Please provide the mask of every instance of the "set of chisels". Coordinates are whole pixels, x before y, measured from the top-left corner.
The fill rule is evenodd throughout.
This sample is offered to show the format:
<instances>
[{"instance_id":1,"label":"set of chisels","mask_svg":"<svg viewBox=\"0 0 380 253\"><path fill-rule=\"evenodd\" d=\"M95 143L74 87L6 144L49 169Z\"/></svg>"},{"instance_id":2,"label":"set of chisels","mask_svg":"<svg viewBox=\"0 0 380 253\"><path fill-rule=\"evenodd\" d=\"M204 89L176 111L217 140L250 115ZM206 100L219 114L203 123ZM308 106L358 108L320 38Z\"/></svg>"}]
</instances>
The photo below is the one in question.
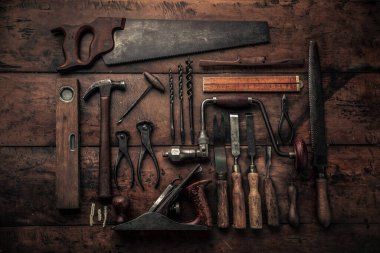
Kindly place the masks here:
<instances>
[{"instance_id":1,"label":"set of chisels","mask_svg":"<svg viewBox=\"0 0 380 253\"><path fill-rule=\"evenodd\" d=\"M134 219L128 219L130 200L121 193L125 187L132 188L138 185L143 190L150 186L143 181L144 158L149 154L155 168L154 188L160 188L161 170L151 139L157 125L147 119L135 123L140 136L131 136L128 130L118 130L115 135L118 145L118 154L113 167L111 159L111 128L110 111L112 107L112 92L116 90L125 91L128 83L121 80L104 79L94 83L84 92L83 101L88 102L98 91L100 95L100 140L98 186L98 197L104 203L112 204L114 219L118 224L112 228L117 231L136 230L206 230L214 224L212 212L217 212L216 226L223 229L230 227L243 230L249 224L250 229L262 229L265 217L269 226L278 227L281 223L275 183L271 177L272 150L280 157L285 157L294 161L288 192L289 207L287 211L289 224L295 227L301 222L297 209L297 197L296 178L298 173L308 167L308 152L305 142L299 137L294 138L296 132L289 116L289 102L285 93L302 91L303 83L298 75L234 76L217 75L203 77L203 93L222 92L227 94L203 99L200 105L194 104L193 61L188 57L184 62L169 68L168 78L169 102L170 109L167 121L173 145L162 155L174 164L191 163L196 164L184 178L173 178L147 211ZM100 17L90 23L79 25L64 25L52 30L54 34L64 33L63 50L65 61L56 71L67 73L79 68L88 68L101 57L107 66L247 46L270 43L268 22L256 21L232 21L132 20L122 18ZM79 113L78 80L70 78L61 78L57 83L56 137L57 157L56 190L58 209L79 208ZM312 163L317 172L317 216L323 227L328 227L331 221L326 178L327 152L324 118L324 102L321 80L321 72L316 42L310 42L309 57L309 88L311 139L313 156ZM235 60L199 60L199 66L206 70L210 68L273 68L302 67L305 61L296 59L287 59L268 61L265 56L255 57L240 57ZM233 94L237 92L283 93L281 101L281 113L276 136L263 102L249 95ZM265 146L265 175L260 175L256 164L257 152L254 128L257 120L263 120L271 146ZM213 180L203 179L201 163L210 160L210 152L213 152L216 177L217 208L210 207L204 189ZM129 106L116 123L121 124L129 114L151 91L165 93L165 86L157 76L144 71L143 75L148 86L142 94ZM195 217L192 221L184 222L177 218L182 208L178 198L184 194L194 204ZM250 167L242 169L239 161L242 150L240 124L245 119L247 155ZM138 162L135 166L129 154L128 139L140 137L141 142ZM218 107L223 112L220 118L216 113L213 118L213 138L209 138L206 127L208 118L206 109L210 106ZM84 33L93 33L93 38L88 49L89 55L87 59L81 59L79 51ZM125 186L119 183L119 170L124 159L129 170L129 185ZM196 142L194 109L200 108L200 131ZM184 146L187 127L192 146ZM181 145L174 145L177 132L179 133ZM94 207L93 203L90 220L93 226ZM185 106L189 123L185 128ZM254 117L253 108L259 112L260 118ZM106 214L102 222L104 227L108 218ZM175 109L175 101L179 102L179 110ZM231 154L233 162L228 159Z\"/></svg>"}]
</instances>

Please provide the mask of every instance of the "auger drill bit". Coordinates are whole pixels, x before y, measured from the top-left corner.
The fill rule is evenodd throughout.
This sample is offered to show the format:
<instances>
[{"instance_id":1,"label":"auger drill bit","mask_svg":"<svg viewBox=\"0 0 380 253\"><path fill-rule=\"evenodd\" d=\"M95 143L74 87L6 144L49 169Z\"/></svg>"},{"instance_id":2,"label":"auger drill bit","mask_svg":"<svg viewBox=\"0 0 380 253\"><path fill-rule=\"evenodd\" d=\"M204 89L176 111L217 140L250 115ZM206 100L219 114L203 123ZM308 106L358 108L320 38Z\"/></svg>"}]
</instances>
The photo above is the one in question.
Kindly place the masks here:
<instances>
[{"instance_id":1,"label":"auger drill bit","mask_svg":"<svg viewBox=\"0 0 380 253\"><path fill-rule=\"evenodd\" d=\"M178 64L179 86L179 90L180 108L180 128L181 144L184 144L185 142L185 131L184 126L183 107L183 68L181 64L179 66Z\"/></svg>"},{"instance_id":2,"label":"auger drill bit","mask_svg":"<svg viewBox=\"0 0 380 253\"><path fill-rule=\"evenodd\" d=\"M174 117L174 95L173 78L172 71L173 70L169 69L169 85L170 103L170 126L172 143L175 143L175 134Z\"/></svg>"},{"instance_id":3,"label":"auger drill bit","mask_svg":"<svg viewBox=\"0 0 380 253\"><path fill-rule=\"evenodd\" d=\"M193 70L191 65L193 61L192 61L189 56L188 59L186 61L186 67L187 91L188 99L189 117L190 135L191 139L191 143L194 144L195 142L194 130L193 117L193 80L192 82L193 76L192 77Z\"/></svg>"}]
</instances>

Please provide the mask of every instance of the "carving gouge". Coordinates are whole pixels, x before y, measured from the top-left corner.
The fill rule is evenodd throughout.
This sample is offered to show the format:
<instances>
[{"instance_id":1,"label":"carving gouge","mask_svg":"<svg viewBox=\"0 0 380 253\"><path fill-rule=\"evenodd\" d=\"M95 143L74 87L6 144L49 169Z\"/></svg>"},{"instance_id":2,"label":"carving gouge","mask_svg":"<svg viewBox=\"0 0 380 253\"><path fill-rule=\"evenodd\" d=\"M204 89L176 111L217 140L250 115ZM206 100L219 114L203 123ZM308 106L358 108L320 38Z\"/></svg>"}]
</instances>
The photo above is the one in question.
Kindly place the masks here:
<instances>
[{"instance_id":1,"label":"carving gouge","mask_svg":"<svg viewBox=\"0 0 380 253\"><path fill-rule=\"evenodd\" d=\"M327 148L325 132L324 107L324 102L322 85L320 64L317 46L316 42L312 41L311 40L309 48L309 92L310 114L311 138L313 157L312 164L318 173L318 178L316 179L318 207L317 208L318 219L322 226L327 227L330 225L331 219L331 215L327 191L326 169L327 165Z\"/></svg>"},{"instance_id":2,"label":"carving gouge","mask_svg":"<svg viewBox=\"0 0 380 253\"><path fill-rule=\"evenodd\" d=\"M265 184L265 193L266 205L268 221L268 225L274 227L278 227L279 225L279 215L278 204L277 200L276 193L273 182L270 176L271 158L271 145L266 148L265 162L266 166L266 176L264 184Z\"/></svg>"}]
</instances>

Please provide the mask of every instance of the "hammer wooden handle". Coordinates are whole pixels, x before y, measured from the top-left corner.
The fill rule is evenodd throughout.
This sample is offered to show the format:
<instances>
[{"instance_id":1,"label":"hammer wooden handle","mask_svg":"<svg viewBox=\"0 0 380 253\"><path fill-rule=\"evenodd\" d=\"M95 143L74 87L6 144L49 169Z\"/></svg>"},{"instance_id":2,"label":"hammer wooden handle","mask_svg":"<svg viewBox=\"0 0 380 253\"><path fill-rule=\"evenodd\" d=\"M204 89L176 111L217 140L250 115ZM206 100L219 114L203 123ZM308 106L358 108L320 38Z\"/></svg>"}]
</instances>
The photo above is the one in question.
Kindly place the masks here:
<instances>
[{"instance_id":1,"label":"hammer wooden handle","mask_svg":"<svg viewBox=\"0 0 380 253\"><path fill-rule=\"evenodd\" d=\"M258 173L252 173L252 172L248 174L248 179L250 190L248 197L249 211L250 227L253 229L261 229L262 227L262 218L261 201L261 197L259 191L258 192L259 177Z\"/></svg>"},{"instance_id":2,"label":"hammer wooden handle","mask_svg":"<svg viewBox=\"0 0 380 253\"><path fill-rule=\"evenodd\" d=\"M297 227L299 224L299 218L297 210L297 189L295 185L291 184L288 188L289 205L289 209L288 220L290 225L294 227Z\"/></svg>"},{"instance_id":3,"label":"hammer wooden handle","mask_svg":"<svg viewBox=\"0 0 380 253\"><path fill-rule=\"evenodd\" d=\"M270 178L266 178L265 181L265 193L266 207L267 211L268 225L274 227L278 227L279 225L279 213L277 199L275 190L272 179Z\"/></svg>"},{"instance_id":4,"label":"hammer wooden handle","mask_svg":"<svg viewBox=\"0 0 380 253\"><path fill-rule=\"evenodd\" d=\"M100 161L99 166L100 166L99 171L99 175L98 194L99 198L111 198L111 174L110 151L110 141L109 137L110 127L110 96L104 97L101 96L100 99L101 121L100 132L101 130L100 137L100 153L99 157Z\"/></svg>"},{"instance_id":5,"label":"hammer wooden handle","mask_svg":"<svg viewBox=\"0 0 380 253\"><path fill-rule=\"evenodd\" d=\"M219 228L227 228L229 225L228 195L227 192L227 181L218 179L217 182L217 193L218 199L217 214L217 223Z\"/></svg>"},{"instance_id":6,"label":"hammer wooden handle","mask_svg":"<svg viewBox=\"0 0 380 253\"><path fill-rule=\"evenodd\" d=\"M327 192L327 180L324 178L319 178L316 180L317 192L318 205L317 209L318 219L320 223L323 227L327 227L330 225L331 221L331 214L328 197Z\"/></svg>"},{"instance_id":7,"label":"hammer wooden handle","mask_svg":"<svg viewBox=\"0 0 380 253\"><path fill-rule=\"evenodd\" d=\"M246 213L245 206L244 193L242 185L242 180L241 173L237 172L233 172L232 175L232 182L233 186L232 191L233 216L233 227L237 229L242 229L246 228Z\"/></svg>"}]
</instances>

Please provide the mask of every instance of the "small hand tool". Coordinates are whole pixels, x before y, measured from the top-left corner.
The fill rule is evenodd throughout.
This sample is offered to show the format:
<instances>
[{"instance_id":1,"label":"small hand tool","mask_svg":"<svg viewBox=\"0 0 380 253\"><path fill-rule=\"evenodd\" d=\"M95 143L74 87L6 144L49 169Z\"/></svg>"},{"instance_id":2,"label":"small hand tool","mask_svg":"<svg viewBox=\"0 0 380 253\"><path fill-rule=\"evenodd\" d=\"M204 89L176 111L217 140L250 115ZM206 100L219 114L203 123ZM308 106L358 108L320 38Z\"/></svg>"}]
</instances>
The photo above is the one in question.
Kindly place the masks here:
<instances>
[{"instance_id":1,"label":"small hand tool","mask_svg":"<svg viewBox=\"0 0 380 253\"><path fill-rule=\"evenodd\" d=\"M193 80L192 82L193 75L192 77L193 70L191 64L192 66L192 60L191 62L190 57L188 57L188 59L186 61L186 69L187 89L188 100L189 116L189 121L190 129L191 143L193 144L195 143L194 126L194 122L193 124L194 119L193 114Z\"/></svg>"},{"instance_id":2,"label":"small hand tool","mask_svg":"<svg viewBox=\"0 0 380 253\"><path fill-rule=\"evenodd\" d=\"M279 222L279 212L277 198L275 188L272 180L270 176L271 158L271 148L269 145L266 149L265 161L266 167L266 177L264 181L265 187L265 195L267 214L268 221L268 225L273 227L277 227L280 225Z\"/></svg>"},{"instance_id":3,"label":"small hand tool","mask_svg":"<svg viewBox=\"0 0 380 253\"><path fill-rule=\"evenodd\" d=\"M265 76L260 75L256 76L213 76L203 77L203 92L299 92L303 88L303 84L300 80L298 75L292 76L280 76L276 75L270 76Z\"/></svg>"},{"instance_id":4,"label":"small hand tool","mask_svg":"<svg viewBox=\"0 0 380 253\"><path fill-rule=\"evenodd\" d=\"M140 97L136 100L132 104L128 109L120 118L117 122L117 124L120 124L124 119L140 101L153 89L155 89L162 93L166 92L165 91L165 87L157 77L147 72L142 73L150 86L147 88L146 89Z\"/></svg>"},{"instance_id":5,"label":"small hand tool","mask_svg":"<svg viewBox=\"0 0 380 253\"><path fill-rule=\"evenodd\" d=\"M251 113L246 114L247 133L248 155L250 159L249 171L248 175L248 179L250 191L248 197L249 212L250 224L251 229L262 229L262 218L261 201L261 197L258 189L259 187L259 177L255 163L256 153L256 148L254 132L253 114Z\"/></svg>"},{"instance_id":6,"label":"small hand tool","mask_svg":"<svg viewBox=\"0 0 380 253\"><path fill-rule=\"evenodd\" d=\"M173 70L169 69L169 86L170 104L170 126L172 143L176 142L175 141L175 133L174 116L174 95L173 78L172 71Z\"/></svg>"},{"instance_id":7,"label":"small hand tool","mask_svg":"<svg viewBox=\"0 0 380 253\"><path fill-rule=\"evenodd\" d=\"M115 219L117 223L122 223L126 221L127 219L127 212L130 205L130 201L125 197L120 195L119 196L115 196L112 201L112 205L116 216Z\"/></svg>"},{"instance_id":8,"label":"small hand tool","mask_svg":"<svg viewBox=\"0 0 380 253\"><path fill-rule=\"evenodd\" d=\"M78 80L73 78L58 78L56 85L56 169L56 186L55 190L56 194L56 207L59 209L76 209L80 207L80 164L79 155L80 151L79 142L79 87Z\"/></svg>"},{"instance_id":9,"label":"small hand tool","mask_svg":"<svg viewBox=\"0 0 380 253\"><path fill-rule=\"evenodd\" d=\"M295 133L294 127L289 116L289 109L288 100L285 94L284 94L281 101L281 115L278 127L278 133L280 140L283 145L290 145L292 144ZM286 122L288 126L288 133L286 136L283 132L284 121L285 122Z\"/></svg>"},{"instance_id":10,"label":"small hand tool","mask_svg":"<svg viewBox=\"0 0 380 253\"><path fill-rule=\"evenodd\" d=\"M244 191L242 185L242 179L240 167L238 161L240 154L240 150L239 127L239 121L238 114L230 114L231 136L231 148L232 154L234 158L234 163L232 171L232 182L233 186L232 191L233 218L233 227L237 229L242 229L246 228L246 215L245 204Z\"/></svg>"},{"instance_id":11,"label":"small hand tool","mask_svg":"<svg viewBox=\"0 0 380 253\"><path fill-rule=\"evenodd\" d=\"M217 117L218 116L214 115L213 123L214 145L214 150L215 168L217 175L217 185L218 207L218 219L217 223L219 228L225 228L229 227L229 217L228 194L227 171L227 165L225 147L225 130L224 117L222 116L220 125L218 127Z\"/></svg>"},{"instance_id":12,"label":"small hand tool","mask_svg":"<svg viewBox=\"0 0 380 253\"><path fill-rule=\"evenodd\" d=\"M302 67L304 64L304 60L290 59L284 59L272 61L266 61L266 57L258 56L260 57L239 57L235 60L230 60L232 61L227 60L223 61L223 60L199 60L199 66L204 67L253 67L257 68L264 67Z\"/></svg>"},{"instance_id":13,"label":"small hand tool","mask_svg":"<svg viewBox=\"0 0 380 253\"><path fill-rule=\"evenodd\" d=\"M78 25L64 25L52 30L53 33L62 33L65 37L63 43L63 51L65 58L65 63L56 69L59 71L88 66L101 56L107 65L127 63L174 56L210 51L214 50L245 46L249 46L270 42L268 22L240 21L216 21L170 20L137 20L121 18L104 17L100 17L89 23ZM86 60L81 60L79 47L84 34L90 31L93 35L93 39L88 48L89 56ZM119 30L112 35L115 28ZM122 30L125 26L129 29Z\"/></svg>"},{"instance_id":14,"label":"small hand tool","mask_svg":"<svg viewBox=\"0 0 380 253\"><path fill-rule=\"evenodd\" d=\"M183 68L181 64L179 66L178 64L178 69L179 87L179 91L180 109L180 130L181 144L184 144L185 142L185 138L184 119L184 115L183 96Z\"/></svg>"},{"instance_id":15,"label":"small hand tool","mask_svg":"<svg viewBox=\"0 0 380 253\"><path fill-rule=\"evenodd\" d=\"M134 185L134 169L133 164L128 151L128 140L130 136L128 131L119 131L117 132L116 133L116 137L118 141L119 150L115 164L114 168L113 179L114 177L114 182L118 190L120 190L120 188L118 182L118 173L119 167L121 160L124 157L126 159L127 163L130 168L131 172L131 180L130 187L131 189Z\"/></svg>"},{"instance_id":16,"label":"small hand tool","mask_svg":"<svg viewBox=\"0 0 380 253\"><path fill-rule=\"evenodd\" d=\"M142 181L142 163L147 151L149 155L152 159L154 163L156 171L157 177L156 184L155 182L155 187L156 189L159 185L160 179L160 170L157 159L151 144L151 133L153 132L154 126L152 122L146 121L142 121L138 123L137 122L136 126L140 133L141 141L141 146L137 170L137 174L138 182L144 191L144 187Z\"/></svg>"},{"instance_id":17,"label":"small hand tool","mask_svg":"<svg viewBox=\"0 0 380 253\"><path fill-rule=\"evenodd\" d=\"M110 150L110 105L111 91L115 89L125 90L125 81L113 81L109 79L105 79L97 82L90 86L85 93L83 98L86 102L96 91L100 91L101 122L100 131L101 131L100 138L99 180L99 190L98 194L100 198L107 198L111 197L111 173Z\"/></svg>"},{"instance_id":18,"label":"small hand tool","mask_svg":"<svg viewBox=\"0 0 380 253\"><path fill-rule=\"evenodd\" d=\"M329 226L331 222L331 213L327 191L326 166L327 168L327 147L325 129L324 106L325 101L323 95L323 91L321 69L317 45L315 41L311 41L309 47L309 95L311 138L313 156L312 165L317 170L318 176L316 180L318 205L317 210L319 222L325 227Z\"/></svg>"},{"instance_id":19,"label":"small hand tool","mask_svg":"<svg viewBox=\"0 0 380 253\"><path fill-rule=\"evenodd\" d=\"M202 168L199 164L194 168L192 169L188 176L177 185L171 183L157 199L149 210L149 211L133 220L127 222L114 227L113 229L121 231L134 230L207 230L212 224L212 218L210 209L208 205L204 191L204 187L212 181L209 180L204 180L196 182L186 187L187 194L194 203L196 212L196 217L193 221L185 223L181 223L173 220L168 217L167 216L171 208L175 203L180 193L196 173L202 172Z\"/></svg>"}]
</instances>

